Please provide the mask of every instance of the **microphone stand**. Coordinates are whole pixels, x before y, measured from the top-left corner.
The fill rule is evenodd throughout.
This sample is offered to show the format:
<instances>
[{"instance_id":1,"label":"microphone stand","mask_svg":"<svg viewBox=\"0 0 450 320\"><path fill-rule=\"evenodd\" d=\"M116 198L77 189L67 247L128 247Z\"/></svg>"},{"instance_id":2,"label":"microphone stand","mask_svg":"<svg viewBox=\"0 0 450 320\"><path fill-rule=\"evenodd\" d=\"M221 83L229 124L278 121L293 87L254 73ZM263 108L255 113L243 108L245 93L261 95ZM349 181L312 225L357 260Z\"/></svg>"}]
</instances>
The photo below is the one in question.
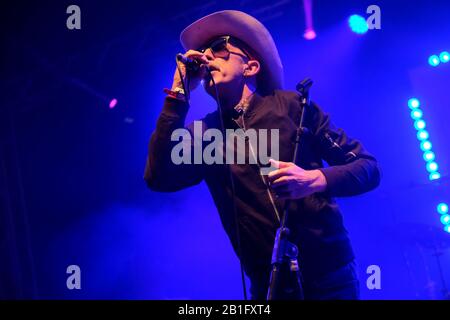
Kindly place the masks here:
<instances>
[{"instance_id":1,"label":"microphone stand","mask_svg":"<svg viewBox=\"0 0 450 320\"><path fill-rule=\"evenodd\" d=\"M277 230L273 248L271 264L272 268L270 276L270 283L267 295L267 300L274 300L286 298L300 300L304 300L304 295L302 283L302 277L298 262L298 250L297 246L288 240L290 231L287 226L288 212L291 203L288 199L285 203L284 210L280 226ZM297 163L299 147L302 135L308 133L308 129L303 126L304 114L305 110L310 104L309 90L313 83L311 79L307 78L297 84L296 88L299 93L300 105L300 120L297 129L293 159L293 163ZM288 280L292 280L295 287L282 292L283 288L279 287L283 275L281 273L287 269L290 271ZM284 292L287 296L283 295Z\"/></svg>"}]
</instances>

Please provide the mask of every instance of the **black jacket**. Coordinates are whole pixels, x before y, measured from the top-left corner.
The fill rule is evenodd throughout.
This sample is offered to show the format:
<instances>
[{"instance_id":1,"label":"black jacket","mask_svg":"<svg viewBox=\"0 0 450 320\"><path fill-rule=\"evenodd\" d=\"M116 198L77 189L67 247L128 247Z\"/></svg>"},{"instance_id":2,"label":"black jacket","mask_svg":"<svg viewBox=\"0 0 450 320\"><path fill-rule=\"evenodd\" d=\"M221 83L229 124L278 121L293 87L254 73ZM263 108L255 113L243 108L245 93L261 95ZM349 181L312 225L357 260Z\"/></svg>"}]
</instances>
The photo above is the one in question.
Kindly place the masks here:
<instances>
[{"instance_id":1,"label":"black jacket","mask_svg":"<svg viewBox=\"0 0 450 320\"><path fill-rule=\"evenodd\" d=\"M359 141L349 138L343 130L335 128L327 115L314 103L306 111L303 125L309 129L310 134L303 137L297 165L307 170L320 169L327 179L327 190L293 202L290 208L289 226L291 230L292 239L299 247L300 257L299 261L305 278L312 278L336 269L354 259L353 252L343 224L341 213L333 197L343 197L361 194L375 188L379 184L380 174L376 159L364 149ZM173 192L199 183L205 180L219 212L222 223L236 252L238 252L230 179L225 165L188 164L174 165L171 160L171 149L177 142L170 141L173 130L184 127L188 107L186 103L167 97L154 132L151 137L144 177L150 189L163 192ZM234 179L236 193L235 197L237 209L242 254L240 258L246 272L253 284L262 281L267 282L275 233L279 225L267 193L266 187L260 178L258 165L241 165L235 164L230 166ZM300 105L297 93L277 90L271 95L262 97L255 94L243 116L246 128L263 129L279 129L280 142L279 151L280 161L292 162L297 124L298 126ZM221 128L217 110L203 118L203 130L210 128ZM231 118L225 117L225 127L234 129L239 127ZM277 200L276 204L281 213L284 203ZM330 165L324 168L323 159ZM333 141L341 147L333 146ZM192 131L192 125L187 127Z\"/></svg>"}]
</instances>

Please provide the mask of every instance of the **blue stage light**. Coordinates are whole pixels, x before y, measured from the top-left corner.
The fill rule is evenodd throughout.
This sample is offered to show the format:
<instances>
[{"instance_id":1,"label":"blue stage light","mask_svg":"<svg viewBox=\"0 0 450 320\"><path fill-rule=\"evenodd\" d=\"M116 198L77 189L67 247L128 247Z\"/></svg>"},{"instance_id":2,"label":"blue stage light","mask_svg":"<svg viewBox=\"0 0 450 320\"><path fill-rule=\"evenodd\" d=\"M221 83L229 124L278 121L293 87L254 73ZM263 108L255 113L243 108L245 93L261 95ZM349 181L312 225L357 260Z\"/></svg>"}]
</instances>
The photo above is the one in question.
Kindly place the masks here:
<instances>
[{"instance_id":1,"label":"blue stage light","mask_svg":"<svg viewBox=\"0 0 450 320\"><path fill-rule=\"evenodd\" d=\"M438 164L435 162L428 162L426 166L428 172L436 172L438 169Z\"/></svg>"},{"instance_id":2,"label":"blue stage light","mask_svg":"<svg viewBox=\"0 0 450 320\"><path fill-rule=\"evenodd\" d=\"M435 155L434 152L430 151L426 151L423 155L424 160L428 162L433 161L435 159Z\"/></svg>"},{"instance_id":3,"label":"blue stage light","mask_svg":"<svg viewBox=\"0 0 450 320\"><path fill-rule=\"evenodd\" d=\"M350 27L352 31L358 34L363 34L367 32L368 30L368 26L366 21L362 16L358 15L351 15L348 21Z\"/></svg>"},{"instance_id":4,"label":"blue stage light","mask_svg":"<svg viewBox=\"0 0 450 320\"><path fill-rule=\"evenodd\" d=\"M441 223L445 225L450 224L450 215L446 214L442 214L440 219Z\"/></svg>"},{"instance_id":5,"label":"blue stage light","mask_svg":"<svg viewBox=\"0 0 450 320\"><path fill-rule=\"evenodd\" d=\"M409 108L414 109L419 107L420 106L420 102L419 100L415 98L412 98L408 100L408 104Z\"/></svg>"},{"instance_id":6,"label":"blue stage light","mask_svg":"<svg viewBox=\"0 0 450 320\"><path fill-rule=\"evenodd\" d=\"M445 203L439 203L437 206L437 211L441 214L447 214L448 212L448 205Z\"/></svg>"},{"instance_id":7,"label":"blue stage light","mask_svg":"<svg viewBox=\"0 0 450 320\"><path fill-rule=\"evenodd\" d=\"M424 140L426 141L422 141L420 146L422 151L428 151L432 149L432 145L430 141Z\"/></svg>"},{"instance_id":8,"label":"blue stage light","mask_svg":"<svg viewBox=\"0 0 450 320\"><path fill-rule=\"evenodd\" d=\"M410 114L412 119L414 120L414 126L417 131L417 137L420 141L420 147L423 152L423 157L426 162L426 169L429 174L429 180L433 181L442 178L438 171L439 167L435 161L435 154L432 150L432 145L429 140L429 134L427 130L425 130L426 126L426 122L422 119L423 113L420 108L420 101L415 98L410 98L408 101L408 106L411 110ZM444 230L450 234L450 216L448 213L448 207L445 203L440 203L437 208L442 215L440 219L445 226ZM434 66L438 65L440 62L438 56L432 56L429 60L430 64ZM447 60L450 58L443 53L442 54L443 60Z\"/></svg>"},{"instance_id":9,"label":"blue stage light","mask_svg":"<svg viewBox=\"0 0 450 320\"><path fill-rule=\"evenodd\" d=\"M440 53L439 58L442 63L446 63L450 60L450 56L449 52L445 51Z\"/></svg>"},{"instance_id":10,"label":"blue stage light","mask_svg":"<svg viewBox=\"0 0 450 320\"><path fill-rule=\"evenodd\" d=\"M434 180L440 179L440 177L441 177L439 172L432 172L431 174L430 172L429 179L429 180L433 181Z\"/></svg>"},{"instance_id":11,"label":"blue stage light","mask_svg":"<svg viewBox=\"0 0 450 320\"><path fill-rule=\"evenodd\" d=\"M427 131L425 130L421 130L417 132L417 138L421 141L427 140L429 137L429 135Z\"/></svg>"},{"instance_id":12,"label":"blue stage light","mask_svg":"<svg viewBox=\"0 0 450 320\"><path fill-rule=\"evenodd\" d=\"M423 116L423 112L419 109L413 109L415 110L411 111L411 115L412 119L417 120L418 120Z\"/></svg>"},{"instance_id":13,"label":"blue stage light","mask_svg":"<svg viewBox=\"0 0 450 320\"><path fill-rule=\"evenodd\" d=\"M425 128L426 126L426 124L424 120L416 120L414 124L414 126L416 129L417 130L421 130Z\"/></svg>"},{"instance_id":14,"label":"blue stage light","mask_svg":"<svg viewBox=\"0 0 450 320\"><path fill-rule=\"evenodd\" d=\"M431 66L435 67L439 65L440 61L439 57L437 55L433 55L429 57L428 61Z\"/></svg>"}]
</instances>

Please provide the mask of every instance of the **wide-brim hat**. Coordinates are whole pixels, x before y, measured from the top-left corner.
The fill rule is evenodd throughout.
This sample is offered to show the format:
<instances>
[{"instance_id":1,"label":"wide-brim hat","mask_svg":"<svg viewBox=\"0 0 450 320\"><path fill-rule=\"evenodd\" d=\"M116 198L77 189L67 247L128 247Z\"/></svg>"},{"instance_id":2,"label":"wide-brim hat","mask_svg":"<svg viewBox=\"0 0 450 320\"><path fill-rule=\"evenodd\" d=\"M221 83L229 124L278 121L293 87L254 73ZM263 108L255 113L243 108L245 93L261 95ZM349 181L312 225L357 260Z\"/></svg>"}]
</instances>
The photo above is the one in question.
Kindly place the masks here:
<instances>
[{"instance_id":1,"label":"wide-brim hat","mask_svg":"<svg viewBox=\"0 0 450 320\"><path fill-rule=\"evenodd\" d=\"M270 33L263 24L253 17L243 12L234 10L225 10L210 14L196 21L187 27L181 32L180 39L181 43L185 50L195 50L206 44L212 39L216 37L228 35L236 38L248 45L257 56L257 58L261 64L261 74L258 78L258 89L266 93L283 88L283 66L275 43Z\"/></svg>"}]
</instances>

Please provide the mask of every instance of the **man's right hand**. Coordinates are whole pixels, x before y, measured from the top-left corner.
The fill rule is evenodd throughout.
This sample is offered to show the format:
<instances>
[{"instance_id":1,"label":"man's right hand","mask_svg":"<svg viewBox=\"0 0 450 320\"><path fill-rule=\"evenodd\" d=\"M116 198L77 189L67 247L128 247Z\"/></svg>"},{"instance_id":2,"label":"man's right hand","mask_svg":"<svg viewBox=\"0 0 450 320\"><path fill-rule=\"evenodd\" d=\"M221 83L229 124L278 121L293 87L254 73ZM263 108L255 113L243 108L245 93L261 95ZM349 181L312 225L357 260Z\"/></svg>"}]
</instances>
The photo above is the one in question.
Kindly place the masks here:
<instances>
[{"instance_id":1,"label":"man's right hand","mask_svg":"<svg viewBox=\"0 0 450 320\"><path fill-rule=\"evenodd\" d=\"M183 79L185 79L185 85L189 82L189 88L185 88L190 91L194 90L200 83L200 82L205 76L207 71L206 67L209 63L208 58L207 60L206 55L198 51L192 50L188 50L184 55L188 58L195 60L200 63L200 67L198 71L194 73L193 71L186 70L186 66L182 63L178 63ZM183 88L182 80L179 73L176 68L173 80L172 89L173 90L178 87L179 88ZM188 79L189 77L189 81L186 81Z\"/></svg>"}]
</instances>

